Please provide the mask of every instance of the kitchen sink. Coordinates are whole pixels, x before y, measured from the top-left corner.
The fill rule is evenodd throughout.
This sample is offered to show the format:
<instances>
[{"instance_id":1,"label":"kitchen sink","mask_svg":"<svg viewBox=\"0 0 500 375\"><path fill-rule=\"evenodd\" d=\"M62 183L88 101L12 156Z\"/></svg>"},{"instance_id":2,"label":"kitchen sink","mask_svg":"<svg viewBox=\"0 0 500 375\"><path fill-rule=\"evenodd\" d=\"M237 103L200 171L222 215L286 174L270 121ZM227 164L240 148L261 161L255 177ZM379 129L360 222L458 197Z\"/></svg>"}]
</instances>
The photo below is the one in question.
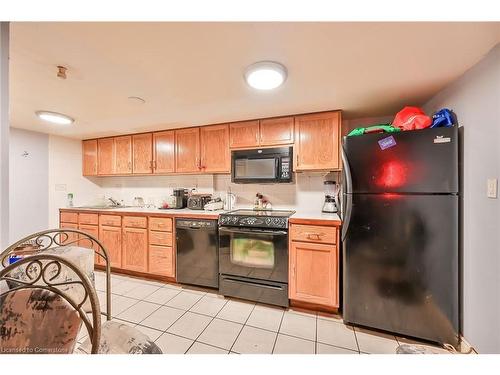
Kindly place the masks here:
<instances>
[{"instance_id":1,"label":"kitchen sink","mask_svg":"<svg viewBox=\"0 0 500 375\"><path fill-rule=\"evenodd\" d=\"M74 208L89 209L108 210L124 208L131 208L135 206L127 206L123 205L117 206L110 206L98 205L94 205L92 206L82 206L76 207Z\"/></svg>"}]
</instances>

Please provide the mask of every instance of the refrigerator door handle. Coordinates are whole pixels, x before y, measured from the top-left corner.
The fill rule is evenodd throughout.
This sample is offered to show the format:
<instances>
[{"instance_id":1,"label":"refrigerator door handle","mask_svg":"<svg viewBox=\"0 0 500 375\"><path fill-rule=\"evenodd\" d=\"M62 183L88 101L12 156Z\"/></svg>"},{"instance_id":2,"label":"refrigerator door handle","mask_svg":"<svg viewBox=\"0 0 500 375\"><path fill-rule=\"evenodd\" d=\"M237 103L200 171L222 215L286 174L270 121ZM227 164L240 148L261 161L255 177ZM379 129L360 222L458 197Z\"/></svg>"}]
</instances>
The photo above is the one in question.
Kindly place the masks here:
<instances>
[{"instance_id":1,"label":"refrigerator door handle","mask_svg":"<svg viewBox=\"0 0 500 375\"><path fill-rule=\"evenodd\" d=\"M346 237L352 213L352 178L349 163L343 145L342 146L342 151L341 155L342 159L344 176L343 181L344 186L343 193L343 200L345 203L345 207L343 207L343 218L341 238L343 242Z\"/></svg>"}]
</instances>

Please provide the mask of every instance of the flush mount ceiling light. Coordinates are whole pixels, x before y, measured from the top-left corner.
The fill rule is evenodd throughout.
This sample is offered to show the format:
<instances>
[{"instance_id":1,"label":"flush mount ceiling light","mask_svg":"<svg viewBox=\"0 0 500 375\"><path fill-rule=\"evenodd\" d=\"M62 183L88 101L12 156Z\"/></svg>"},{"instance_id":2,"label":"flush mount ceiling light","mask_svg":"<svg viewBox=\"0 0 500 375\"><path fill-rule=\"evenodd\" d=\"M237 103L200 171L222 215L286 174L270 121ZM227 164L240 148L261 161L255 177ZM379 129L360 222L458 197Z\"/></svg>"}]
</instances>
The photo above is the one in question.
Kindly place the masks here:
<instances>
[{"instance_id":1,"label":"flush mount ceiling light","mask_svg":"<svg viewBox=\"0 0 500 375\"><path fill-rule=\"evenodd\" d=\"M74 119L66 115L60 113L48 111L36 111L35 114L41 119L45 121L57 124L64 125L68 125L73 123Z\"/></svg>"},{"instance_id":2,"label":"flush mount ceiling light","mask_svg":"<svg viewBox=\"0 0 500 375\"><path fill-rule=\"evenodd\" d=\"M281 64L276 62L266 61L262 61L251 65L246 69L245 78L247 84L253 88L260 90L271 90L278 87L283 84L287 77L287 69Z\"/></svg>"}]
</instances>

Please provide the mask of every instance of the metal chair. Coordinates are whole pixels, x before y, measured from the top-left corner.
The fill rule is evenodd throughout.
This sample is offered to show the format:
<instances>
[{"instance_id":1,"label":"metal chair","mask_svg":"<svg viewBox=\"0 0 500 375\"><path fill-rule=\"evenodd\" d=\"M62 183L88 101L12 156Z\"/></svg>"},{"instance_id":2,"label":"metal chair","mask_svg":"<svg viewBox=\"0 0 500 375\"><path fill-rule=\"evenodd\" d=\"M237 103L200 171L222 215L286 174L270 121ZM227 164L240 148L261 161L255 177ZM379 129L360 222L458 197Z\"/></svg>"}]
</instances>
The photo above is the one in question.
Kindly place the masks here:
<instances>
[{"instance_id":1,"label":"metal chair","mask_svg":"<svg viewBox=\"0 0 500 375\"><path fill-rule=\"evenodd\" d=\"M23 353L35 354L39 353L62 354L72 353L76 344L78 333L83 322L87 330L91 344L91 354L97 354L99 349L101 330L101 319L100 308L97 296L89 278L72 262L58 255L41 253L18 260L0 271L0 283L4 285L0 290L0 353L6 353L10 354ZM84 293L82 300L75 300L73 296L63 290L65 285L70 285L82 288ZM60 281L59 277L66 268L78 276L76 280ZM90 303L91 307L92 324L83 307L87 299ZM14 276L21 269L25 269L28 276L27 280Z\"/></svg>"}]
</instances>

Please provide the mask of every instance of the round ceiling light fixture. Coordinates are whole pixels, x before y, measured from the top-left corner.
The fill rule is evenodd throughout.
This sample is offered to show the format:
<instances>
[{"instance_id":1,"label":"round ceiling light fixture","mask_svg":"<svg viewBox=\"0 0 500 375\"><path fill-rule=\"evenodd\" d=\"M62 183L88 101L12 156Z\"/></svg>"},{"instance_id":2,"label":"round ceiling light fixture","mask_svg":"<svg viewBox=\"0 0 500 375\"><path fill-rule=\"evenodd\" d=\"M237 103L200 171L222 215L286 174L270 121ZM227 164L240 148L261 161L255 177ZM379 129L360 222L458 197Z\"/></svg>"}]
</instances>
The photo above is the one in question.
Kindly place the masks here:
<instances>
[{"instance_id":1,"label":"round ceiling light fixture","mask_svg":"<svg viewBox=\"0 0 500 375\"><path fill-rule=\"evenodd\" d=\"M47 122L63 125L68 125L72 124L75 120L72 118L66 115L60 113L48 111L36 111L35 114L41 119Z\"/></svg>"},{"instance_id":2,"label":"round ceiling light fixture","mask_svg":"<svg viewBox=\"0 0 500 375\"><path fill-rule=\"evenodd\" d=\"M245 76L245 80L250 87L260 90L271 90L276 88L283 84L287 77L287 70L282 64L270 61L261 61L251 65L246 69Z\"/></svg>"}]
</instances>

